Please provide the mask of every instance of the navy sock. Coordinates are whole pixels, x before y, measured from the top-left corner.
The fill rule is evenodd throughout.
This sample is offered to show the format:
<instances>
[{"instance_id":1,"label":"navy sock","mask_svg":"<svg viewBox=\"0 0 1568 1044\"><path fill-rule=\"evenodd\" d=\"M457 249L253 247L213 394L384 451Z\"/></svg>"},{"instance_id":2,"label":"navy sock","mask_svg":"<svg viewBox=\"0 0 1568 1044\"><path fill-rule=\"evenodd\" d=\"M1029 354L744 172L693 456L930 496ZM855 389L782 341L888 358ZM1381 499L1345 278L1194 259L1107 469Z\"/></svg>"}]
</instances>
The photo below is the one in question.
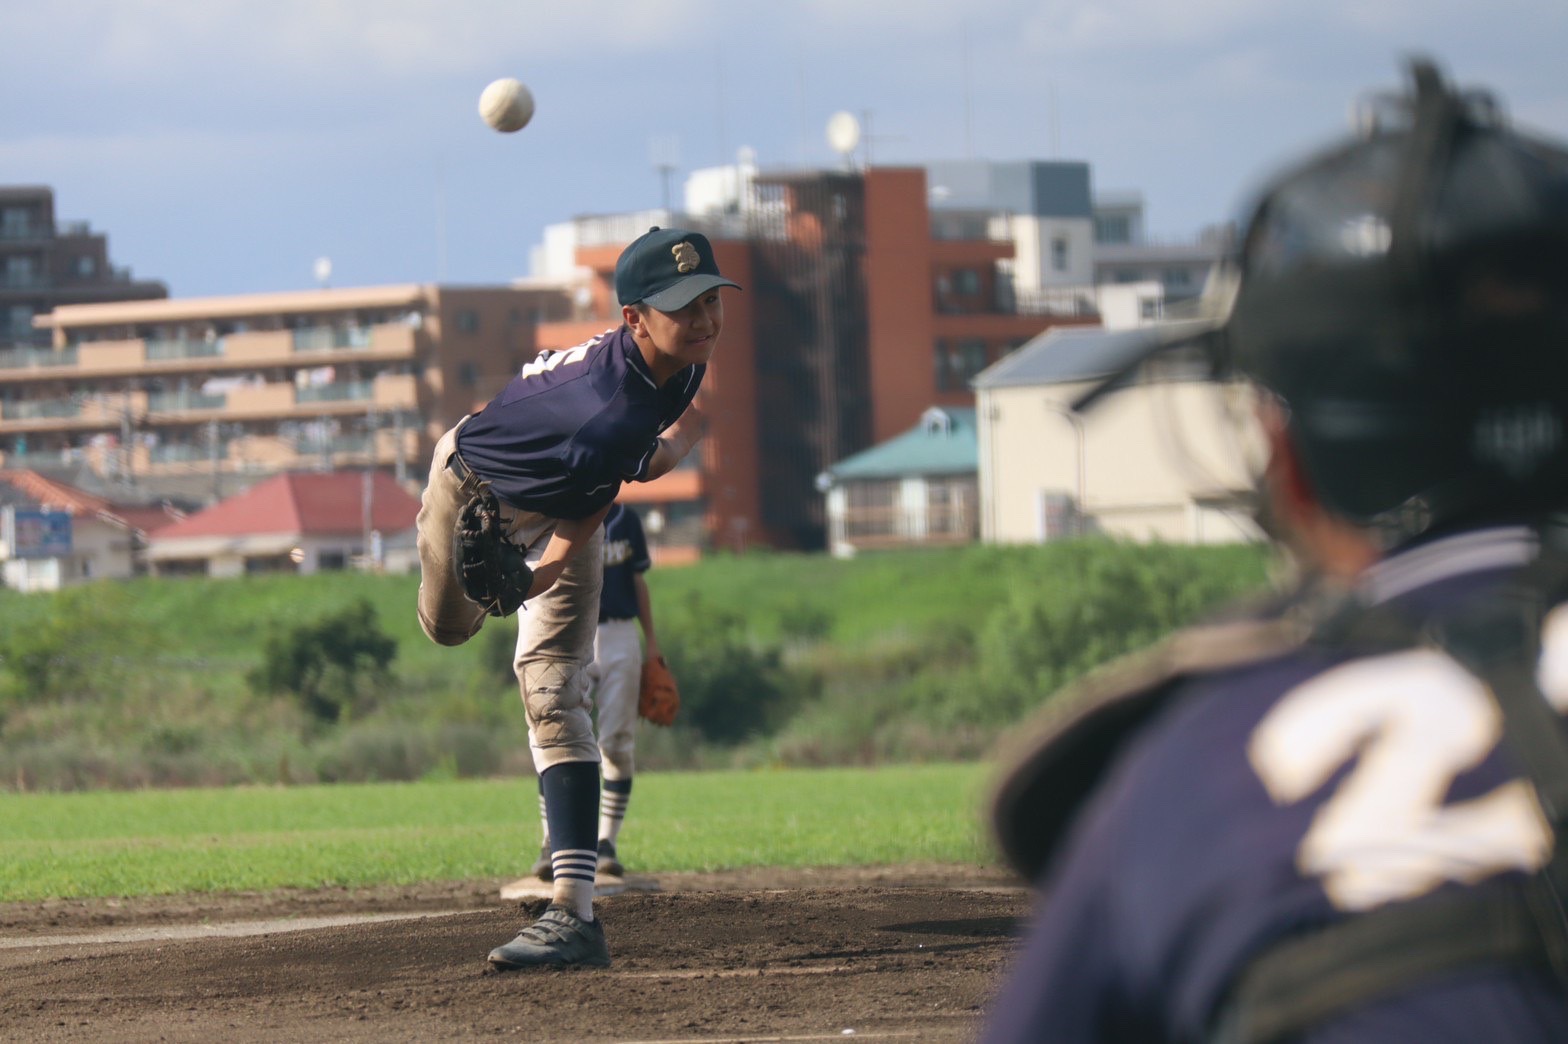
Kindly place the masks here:
<instances>
[{"instance_id":1,"label":"navy sock","mask_svg":"<svg viewBox=\"0 0 1568 1044\"><path fill-rule=\"evenodd\" d=\"M597 841L597 817L600 794L599 765L589 762L568 762L548 768L540 777L551 844L553 868L557 879L582 879L591 887L594 878Z\"/></svg>"}]
</instances>

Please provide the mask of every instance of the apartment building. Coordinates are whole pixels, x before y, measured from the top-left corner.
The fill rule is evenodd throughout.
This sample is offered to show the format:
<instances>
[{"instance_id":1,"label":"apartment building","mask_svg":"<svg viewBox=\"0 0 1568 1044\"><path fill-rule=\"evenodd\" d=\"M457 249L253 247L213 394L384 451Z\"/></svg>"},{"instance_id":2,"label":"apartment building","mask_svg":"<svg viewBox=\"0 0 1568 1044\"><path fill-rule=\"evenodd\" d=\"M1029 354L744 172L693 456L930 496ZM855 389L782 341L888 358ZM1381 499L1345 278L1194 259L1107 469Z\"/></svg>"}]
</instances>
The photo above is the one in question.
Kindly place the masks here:
<instances>
[{"instance_id":1,"label":"apartment building","mask_svg":"<svg viewBox=\"0 0 1568 1044\"><path fill-rule=\"evenodd\" d=\"M457 418L488 398L533 353L536 324L568 315L570 303L560 289L412 285L67 305L33 321L50 335L48 348L0 357L0 466L92 474L119 487L200 502L227 496L272 473L301 470L384 468L415 488L422 484L435 439Z\"/></svg>"},{"instance_id":2,"label":"apartment building","mask_svg":"<svg viewBox=\"0 0 1568 1044\"><path fill-rule=\"evenodd\" d=\"M48 346L48 333L33 326L34 317L48 313L60 305L82 302L166 298L168 289L160 282L133 279L130 270L111 265L106 235L94 232L85 221L57 222L53 192L46 186L0 186L0 351L12 362L24 357L30 348Z\"/></svg>"}]
</instances>

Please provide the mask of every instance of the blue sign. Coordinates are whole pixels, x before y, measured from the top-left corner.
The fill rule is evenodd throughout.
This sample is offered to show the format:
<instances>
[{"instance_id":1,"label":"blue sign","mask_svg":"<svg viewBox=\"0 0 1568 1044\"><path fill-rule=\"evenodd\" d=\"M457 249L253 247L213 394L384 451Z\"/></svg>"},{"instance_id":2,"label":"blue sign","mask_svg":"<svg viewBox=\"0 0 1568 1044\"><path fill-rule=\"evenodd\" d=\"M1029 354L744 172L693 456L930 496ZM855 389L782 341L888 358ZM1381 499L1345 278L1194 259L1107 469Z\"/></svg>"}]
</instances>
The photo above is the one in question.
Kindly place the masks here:
<instances>
[{"instance_id":1,"label":"blue sign","mask_svg":"<svg viewBox=\"0 0 1568 1044\"><path fill-rule=\"evenodd\" d=\"M16 509L9 513L11 554L14 558L49 558L69 556L72 548L72 517L69 513L54 511Z\"/></svg>"}]
</instances>

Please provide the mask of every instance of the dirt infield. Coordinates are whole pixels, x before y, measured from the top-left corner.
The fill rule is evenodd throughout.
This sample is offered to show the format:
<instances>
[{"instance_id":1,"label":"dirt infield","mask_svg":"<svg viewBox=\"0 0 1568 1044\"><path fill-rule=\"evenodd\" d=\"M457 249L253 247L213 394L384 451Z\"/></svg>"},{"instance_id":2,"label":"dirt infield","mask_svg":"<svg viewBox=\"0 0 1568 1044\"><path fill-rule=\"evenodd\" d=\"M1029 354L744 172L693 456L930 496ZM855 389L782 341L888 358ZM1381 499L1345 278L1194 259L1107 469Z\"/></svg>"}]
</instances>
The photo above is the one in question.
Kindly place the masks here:
<instances>
[{"instance_id":1,"label":"dirt infield","mask_svg":"<svg viewBox=\"0 0 1568 1044\"><path fill-rule=\"evenodd\" d=\"M629 892L599 900L615 964L610 969L496 973L483 960L490 948L510 938L542 900L500 901L498 880L423 887L0 905L0 1041L398 1041L464 1039L675 1042L886 1039L961 1041L972 1039L1012 950L1031 896L1002 872L971 867L916 866L841 870L660 875L658 892Z\"/></svg>"}]
</instances>

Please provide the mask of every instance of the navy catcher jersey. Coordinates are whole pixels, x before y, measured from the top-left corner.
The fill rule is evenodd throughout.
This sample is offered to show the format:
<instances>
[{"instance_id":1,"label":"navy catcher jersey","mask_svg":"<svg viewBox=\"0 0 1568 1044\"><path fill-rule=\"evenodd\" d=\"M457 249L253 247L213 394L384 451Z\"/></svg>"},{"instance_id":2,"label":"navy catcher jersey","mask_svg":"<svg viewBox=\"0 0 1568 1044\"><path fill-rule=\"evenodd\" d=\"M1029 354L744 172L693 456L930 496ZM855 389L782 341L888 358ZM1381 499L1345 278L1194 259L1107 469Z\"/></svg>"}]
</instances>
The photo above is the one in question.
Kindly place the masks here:
<instances>
[{"instance_id":1,"label":"navy catcher jersey","mask_svg":"<svg viewBox=\"0 0 1568 1044\"><path fill-rule=\"evenodd\" d=\"M1501 737L1501 712L1482 684L1442 653L1426 648L1355 658L1326 647L1308 646L1270 660L1189 681L1129 745L1075 821L1066 848L1047 880L1038 915L992 1012L985 1042L1204 1041L1228 987L1251 956L1283 936L1372 909L1537 869L1550 857L1551 830ZM1323 1024L1299 1039L1313 1042L1568 1041L1568 1003L1547 972L1496 963L1451 973ZM1529 529L1500 527L1433 541L1380 562L1364 579L1368 599L1397 606L1417 619L1474 597L1535 555L1535 538ZM1568 710L1568 606L1560 606L1548 617L1538 680L1557 710Z\"/></svg>"},{"instance_id":2,"label":"navy catcher jersey","mask_svg":"<svg viewBox=\"0 0 1568 1044\"><path fill-rule=\"evenodd\" d=\"M638 612L634 575L646 572L651 564L643 528L637 513L621 504L614 504L604 522L603 563L603 581L599 617L600 621L637 618Z\"/></svg>"},{"instance_id":3,"label":"navy catcher jersey","mask_svg":"<svg viewBox=\"0 0 1568 1044\"><path fill-rule=\"evenodd\" d=\"M644 481L658 435L674 423L691 403L705 374L705 364L689 366L658 387L630 333L623 325L568 350L542 353L522 368L495 399L463 425L457 435L458 450L465 464L506 503L555 518L584 518L614 500L623 481Z\"/></svg>"}]
</instances>

